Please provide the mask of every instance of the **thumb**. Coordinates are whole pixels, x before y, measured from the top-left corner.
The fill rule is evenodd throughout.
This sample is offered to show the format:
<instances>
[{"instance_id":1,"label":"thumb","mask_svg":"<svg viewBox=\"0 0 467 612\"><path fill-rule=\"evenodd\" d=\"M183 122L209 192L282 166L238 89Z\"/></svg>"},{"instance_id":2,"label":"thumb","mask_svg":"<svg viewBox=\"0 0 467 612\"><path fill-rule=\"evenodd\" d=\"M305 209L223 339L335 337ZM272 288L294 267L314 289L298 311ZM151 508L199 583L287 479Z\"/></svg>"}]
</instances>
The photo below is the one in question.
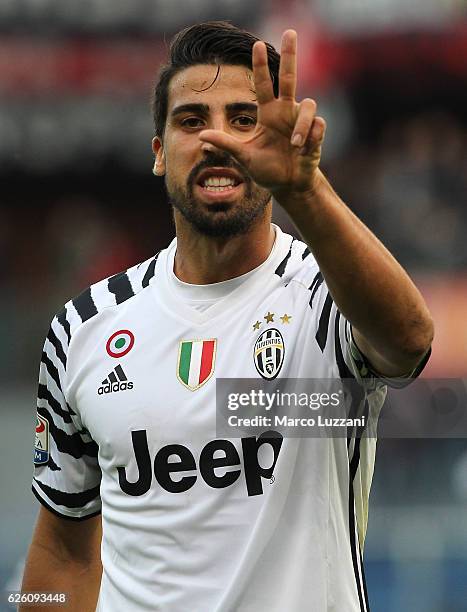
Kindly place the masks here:
<instances>
[{"instance_id":1,"label":"thumb","mask_svg":"<svg viewBox=\"0 0 467 612\"><path fill-rule=\"evenodd\" d=\"M219 149L229 153L235 157L239 162L243 162L245 156L242 150L242 142L235 138L219 130L207 129L209 130L204 130L199 133L199 137L201 141L212 145Z\"/></svg>"}]
</instances>

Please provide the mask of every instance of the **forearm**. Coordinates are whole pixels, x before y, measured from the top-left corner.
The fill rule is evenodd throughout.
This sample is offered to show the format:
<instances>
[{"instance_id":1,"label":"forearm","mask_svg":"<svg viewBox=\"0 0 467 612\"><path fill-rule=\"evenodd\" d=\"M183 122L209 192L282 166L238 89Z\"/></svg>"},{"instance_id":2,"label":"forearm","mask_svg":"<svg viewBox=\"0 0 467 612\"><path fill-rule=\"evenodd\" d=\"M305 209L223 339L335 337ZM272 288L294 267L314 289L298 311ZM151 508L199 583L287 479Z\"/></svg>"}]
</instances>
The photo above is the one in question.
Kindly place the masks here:
<instances>
[{"instance_id":1,"label":"forearm","mask_svg":"<svg viewBox=\"0 0 467 612\"><path fill-rule=\"evenodd\" d=\"M58 554L53 548L38 542L32 542L26 564L22 587L22 592L50 592L66 594L66 612L95 612L100 587L102 568L100 560L96 559L79 562L63 555ZM18 608L22 612L50 612L50 605L39 606L23 604Z\"/></svg>"},{"instance_id":2,"label":"forearm","mask_svg":"<svg viewBox=\"0 0 467 612\"><path fill-rule=\"evenodd\" d=\"M286 195L279 201L288 212L314 255L322 272L337 307L361 335L387 362L400 364L402 371L411 365L424 354L430 345L433 333L432 321L424 300L407 274L385 247L339 198L323 175L319 172L313 191L299 198L291 198Z\"/></svg>"}]
</instances>

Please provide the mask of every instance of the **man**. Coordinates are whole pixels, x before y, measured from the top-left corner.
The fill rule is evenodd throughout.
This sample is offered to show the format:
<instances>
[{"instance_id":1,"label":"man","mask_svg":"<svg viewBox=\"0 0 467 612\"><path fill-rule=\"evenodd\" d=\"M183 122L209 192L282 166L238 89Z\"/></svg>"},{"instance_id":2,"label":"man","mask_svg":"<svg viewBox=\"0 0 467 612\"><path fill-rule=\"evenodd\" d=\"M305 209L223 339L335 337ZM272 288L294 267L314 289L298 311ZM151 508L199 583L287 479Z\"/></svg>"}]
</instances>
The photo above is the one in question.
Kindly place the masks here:
<instances>
[{"instance_id":1,"label":"man","mask_svg":"<svg viewBox=\"0 0 467 612\"><path fill-rule=\"evenodd\" d=\"M224 439L216 437L215 378L333 378L354 376L361 386L363 401L376 415L384 398L384 378L416 376L426 361L433 334L432 321L421 296L399 264L335 194L318 167L325 128L312 99L296 102L296 33L284 32L280 58L272 47L231 25L216 22L196 25L177 34L155 90L155 174L164 177L174 212L177 239L156 257L91 287L66 305L52 323L44 348L40 377L33 490L42 505L26 567L23 590L66 591L69 609L82 611L97 610L165 611L367 611L368 607L361 556L374 458L374 439L283 438L279 435ZM293 239L271 224L272 196L290 215L307 244ZM279 361L272 363L258 341L278 338Z\"/></svg>"}]
</instances>

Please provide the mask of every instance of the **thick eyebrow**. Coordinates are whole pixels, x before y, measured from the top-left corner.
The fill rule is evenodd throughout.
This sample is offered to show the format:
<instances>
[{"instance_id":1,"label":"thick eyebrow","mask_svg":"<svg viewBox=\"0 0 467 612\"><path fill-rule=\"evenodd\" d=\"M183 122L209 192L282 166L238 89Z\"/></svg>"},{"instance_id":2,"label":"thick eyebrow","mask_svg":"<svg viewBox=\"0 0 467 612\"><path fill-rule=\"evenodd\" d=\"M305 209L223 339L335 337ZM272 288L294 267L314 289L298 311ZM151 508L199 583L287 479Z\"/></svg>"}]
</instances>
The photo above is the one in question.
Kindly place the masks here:
<instances>
[{"instance_id":1,"label":"thick eyebrow","mask_svg":"<svg viewBox=\"0 0 467 612\"><path fill-rule=\"evenodd\" d=\"M209 113L209 107L207 104L195 103L188 103L177 106L172 110L171 115L173 117L183 113L196 113L206 115Z\"/></svg>"},{"instance_id":2,"label":"thick eyebrow","mask_svg":"<svg viewBox=\"0 0 467 612\"><path fill-rule=\"evenodd\" d=\"M229 112L244 112L257 113L257 104L255 103L240 102L236 103L226 104L226 110Z\"/></svg>"},{"instance_id":3,"label":"thick eyebrow","mask_svg":"<svg viewBox=\"0 0 467 612\"><path fill-rule=\"evenodd\" d=\"M172 117L185 113L194 113L203 115L207 115L209 112L209 105L200 103L187 103L174 107L171 113ZM226 109L229 113L238 112L244 112L257 113L257 103L241 102L226 104Z\"/></svg>"}]
</instances>

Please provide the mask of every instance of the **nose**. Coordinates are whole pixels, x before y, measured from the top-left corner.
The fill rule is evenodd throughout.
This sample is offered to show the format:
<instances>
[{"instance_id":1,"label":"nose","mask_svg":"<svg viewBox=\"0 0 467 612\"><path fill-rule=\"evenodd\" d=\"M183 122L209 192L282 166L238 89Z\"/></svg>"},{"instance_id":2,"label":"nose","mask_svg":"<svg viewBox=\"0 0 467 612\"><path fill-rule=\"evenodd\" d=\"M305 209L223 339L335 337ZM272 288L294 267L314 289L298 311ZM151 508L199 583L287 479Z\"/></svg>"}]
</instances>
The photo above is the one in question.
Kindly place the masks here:
<instances>
[{"instance_id":1,"label":"nose","mask_svg":"<svg viewBox=\"0 0 467 612\"><path fill-rule=\"evenodd\" d=\"M229 122L227 117L223 114L220 113L215 115L212 119L212 129L218 130L221 131L227 131L229 127Z\"/></svg>"},{"instance_id":2,"label":"nose","mask_svg":"<svg viewBox=\"0 0 467 612\"><path fill-rule=\"evenodd\" d=\"M228 119L223 113L219 113L211 116L208 127L210 129L227 132L229 128L229 124ZM223 151L211 144L204 141L201 146L201 150L204 152L223 153Z\"/></svg>"},{"instance_id":3,"label":"nose","mask_svg":"<svg viewBox=\"0 0 467 612\"><path fill-rule=\"evenodd\" d=\"M204 142L201 145L201 151L204 153L217 153L215 154L223 153L223 151L217 147L210 143Z\"/></svg>"}]
</instances>

